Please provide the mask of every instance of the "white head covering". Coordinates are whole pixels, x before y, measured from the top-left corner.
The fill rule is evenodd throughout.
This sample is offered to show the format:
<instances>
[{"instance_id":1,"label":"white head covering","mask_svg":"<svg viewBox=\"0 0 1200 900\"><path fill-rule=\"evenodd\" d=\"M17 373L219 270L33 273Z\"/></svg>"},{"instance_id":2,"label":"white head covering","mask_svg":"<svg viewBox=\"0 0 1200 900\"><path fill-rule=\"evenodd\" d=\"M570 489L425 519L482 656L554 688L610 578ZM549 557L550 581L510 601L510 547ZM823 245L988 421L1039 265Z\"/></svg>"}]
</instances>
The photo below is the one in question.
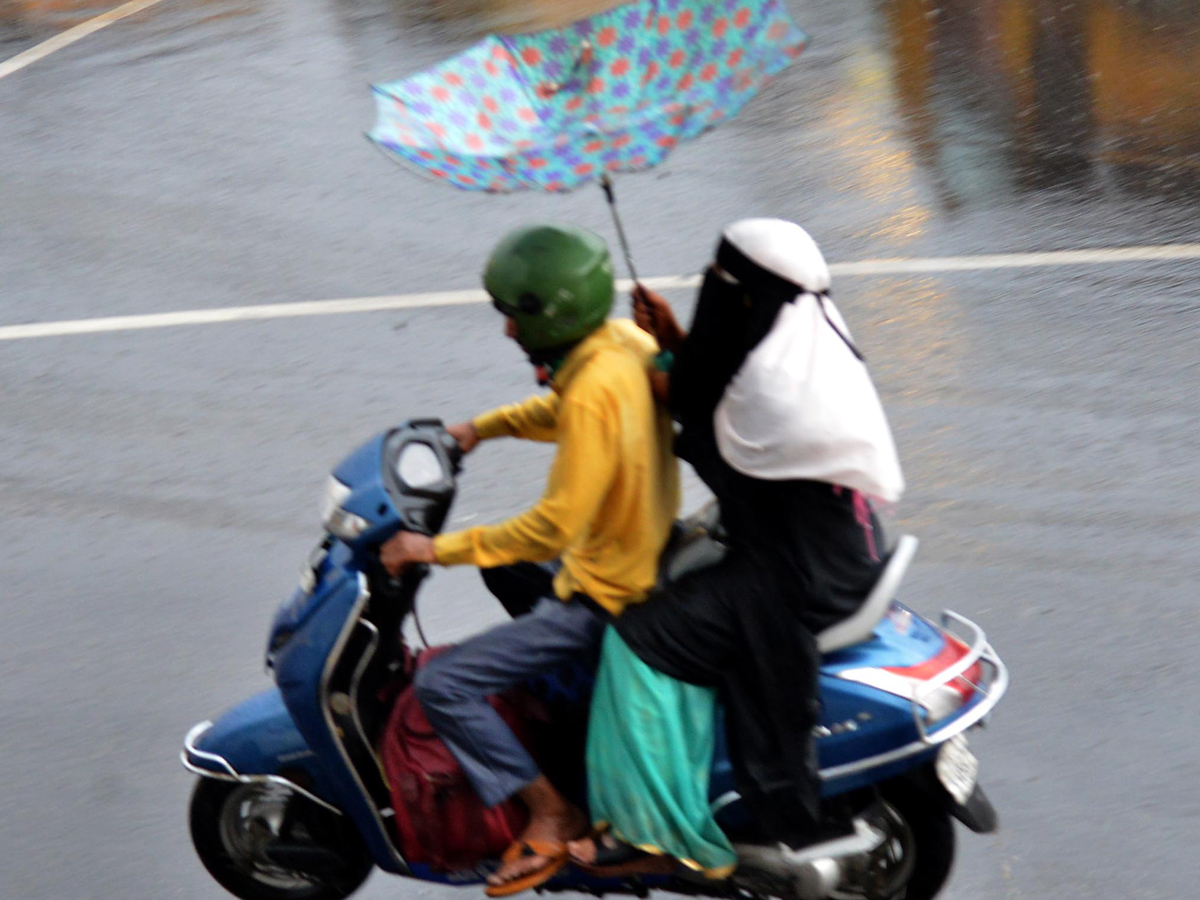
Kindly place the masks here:
<instances>
[{"instance_id":1,"label":"white head covering","mask_svg":"<svg viewBox=\"0 0 1200 900\"><path fill-rule=\"evenodd\" d=\"M827 292L831 285L831 275L827 264L815 240L798 224L780 219L757 218L739 220L728 227L723 234L723 238L759 267L796 285L799 291L805 290L815 293Z\"/></svg>"},{"instance_id":2,"label":"white head covering","mask_svg":"<svg viewBox=\"0 0 1200 900\"><path fill-rule=\"evenodd\" d=\"M724 233L725 240L755 265L797 286L797 297L783 305L769 333L751 352L727 388L713 416L719 452L729 465L746 475L771 480L806 479L841 485L890 502L898 500L905 487L894 442L879 399L866 368L850 342L848 327L827 295L831 280L829 269L815 241L797 224L776 219L747 219L731 225Z\"/></svg>"}]
</instances>

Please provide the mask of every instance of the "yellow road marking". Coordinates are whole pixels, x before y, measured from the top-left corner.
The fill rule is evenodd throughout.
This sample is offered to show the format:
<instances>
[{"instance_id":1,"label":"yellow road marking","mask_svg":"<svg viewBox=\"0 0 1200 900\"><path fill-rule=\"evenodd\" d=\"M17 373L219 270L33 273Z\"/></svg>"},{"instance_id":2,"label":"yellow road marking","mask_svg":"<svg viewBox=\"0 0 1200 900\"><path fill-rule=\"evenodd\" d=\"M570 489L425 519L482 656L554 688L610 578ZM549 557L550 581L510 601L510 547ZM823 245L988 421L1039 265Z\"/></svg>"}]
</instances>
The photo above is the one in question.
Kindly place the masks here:
<instances>
[{"instance_id":1,"label":"yellow road marking","mask_svg":"<svg viewBox=\"0 0 1200 900\"><path fill-rule=\"evenodd\" d=\"M73 27L0 63L0 79L12 74L120 20L137 13L162 1L160 0L129 0L131 1Z\"/></svg>"}]
</instances>

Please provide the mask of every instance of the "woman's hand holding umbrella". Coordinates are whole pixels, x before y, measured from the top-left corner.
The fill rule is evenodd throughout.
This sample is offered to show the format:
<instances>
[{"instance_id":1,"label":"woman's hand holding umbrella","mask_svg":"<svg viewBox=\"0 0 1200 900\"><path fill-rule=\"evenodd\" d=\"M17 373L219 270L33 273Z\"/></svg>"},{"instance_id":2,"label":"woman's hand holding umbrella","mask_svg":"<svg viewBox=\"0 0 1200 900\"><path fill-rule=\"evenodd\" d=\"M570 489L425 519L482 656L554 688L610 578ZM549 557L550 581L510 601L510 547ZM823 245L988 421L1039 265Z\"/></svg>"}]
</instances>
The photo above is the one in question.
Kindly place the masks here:
<instances>
[{"instance_id":1,"label":"woman's hand holding umbrella","mask_svg":"<svg viewBox=\"0 0 1200 900\"><path fill-rule=\"evenodd\" d=\"M651 387L656 399L666 404L669 400L670 386L669 361L673 360L673 354L679 350L687 336L675 317L669 304L663 296L637 283L632 291L634 319L638 327L655 337L662 352L658 359L667 359L668 364L660 367L657 363L655 369L650 372Z\"/></svg>"},{"instance_id":2,"label":"woman's hand holding umbrella","mask_svg":"<svg viewBox=\"0 0 1200 900\"><path fill-rule=\"evenodd\" d=\"M655 337L661 350L676 353L686 337L686 333L679 324L667 300L659 294L637 283L632 292L634 320L638 327Z\"/></svg>"}]
</instances>

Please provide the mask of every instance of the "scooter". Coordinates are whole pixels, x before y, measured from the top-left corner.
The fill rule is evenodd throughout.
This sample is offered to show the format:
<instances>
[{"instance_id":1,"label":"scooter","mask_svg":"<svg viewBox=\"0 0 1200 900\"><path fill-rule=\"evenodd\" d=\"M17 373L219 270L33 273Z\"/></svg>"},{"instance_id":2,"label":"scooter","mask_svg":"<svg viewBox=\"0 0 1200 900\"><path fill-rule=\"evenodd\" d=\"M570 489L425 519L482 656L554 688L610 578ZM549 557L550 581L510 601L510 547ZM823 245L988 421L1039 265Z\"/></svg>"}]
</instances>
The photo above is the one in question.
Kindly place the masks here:
<instances>
[{"instance_id":1,"label":"scooter","mask_svg":"<svg viewBox=\"0 0 1200 900\"><path fill-rule=\"evenodd\" d=\"M405 859L398 844L391 797L376 748L389 710L381 687L404 679L405 628L429 568L415 567L396 580L380 567L377 548L401 528L432 535L441 529L455 496L461 449L438 420L412 420L375 437L341 462L327 483L322 516L326 534L301 568L299 587L275 615L265 657L276 686L189 730L181 761L198 778L190 805L191 836L203 865L225 889L244 900L340 900L354 893L375 867L399 876L452 885L480 885L499 863L492 859L466 871L441 872ZM941 891L956 852L953 819L982 834L997 828L997 815L977 781L978 762L967 747L966 732L981 725L1006 691L1009 673L979 627L959 614L944 612L940 628L894 600L917 540L904 536L896 544L873 591L857 614L820 634L822 723L815 729L824 801L845 826L817 845L796 850L755 838L719 730L711 777L711 807L739 853L738 869L730 879L712 883L690 872L607 880L568 867L544 886L544 890L645 894L652 888L692 895L739 898L929 900ZM708 510L682 523L663 564L669 579L711 563L723 552L717 514Z\"/></svg>"}]
</instances>

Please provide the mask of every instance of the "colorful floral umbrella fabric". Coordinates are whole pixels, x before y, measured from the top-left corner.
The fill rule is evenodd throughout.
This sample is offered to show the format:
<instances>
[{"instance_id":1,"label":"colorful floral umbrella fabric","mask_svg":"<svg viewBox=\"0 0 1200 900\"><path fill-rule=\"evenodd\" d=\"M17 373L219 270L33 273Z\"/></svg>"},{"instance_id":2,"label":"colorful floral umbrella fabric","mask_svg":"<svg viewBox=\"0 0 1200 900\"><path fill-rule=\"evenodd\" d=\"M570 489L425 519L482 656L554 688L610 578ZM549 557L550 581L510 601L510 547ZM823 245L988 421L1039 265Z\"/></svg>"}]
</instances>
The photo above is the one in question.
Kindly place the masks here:
<instances>
[{"instance_id":1,"label":"colorful floral umbrella fabric","mask_svg":"<svg viewBox=\"0 0 1200 900\"><path fill-rule=\"evenodd\" d=\"M564 28L530 34L494 36L432 69L402 81L374 87L379 117L369 137L387 152L463 189L491 191L541 190L565 192L608 173L641 170L660 164L676 146L736 114L767 80L802 52L808 38L792 21L781 0L639 0Z\"/></svg>"}]
</instances>

